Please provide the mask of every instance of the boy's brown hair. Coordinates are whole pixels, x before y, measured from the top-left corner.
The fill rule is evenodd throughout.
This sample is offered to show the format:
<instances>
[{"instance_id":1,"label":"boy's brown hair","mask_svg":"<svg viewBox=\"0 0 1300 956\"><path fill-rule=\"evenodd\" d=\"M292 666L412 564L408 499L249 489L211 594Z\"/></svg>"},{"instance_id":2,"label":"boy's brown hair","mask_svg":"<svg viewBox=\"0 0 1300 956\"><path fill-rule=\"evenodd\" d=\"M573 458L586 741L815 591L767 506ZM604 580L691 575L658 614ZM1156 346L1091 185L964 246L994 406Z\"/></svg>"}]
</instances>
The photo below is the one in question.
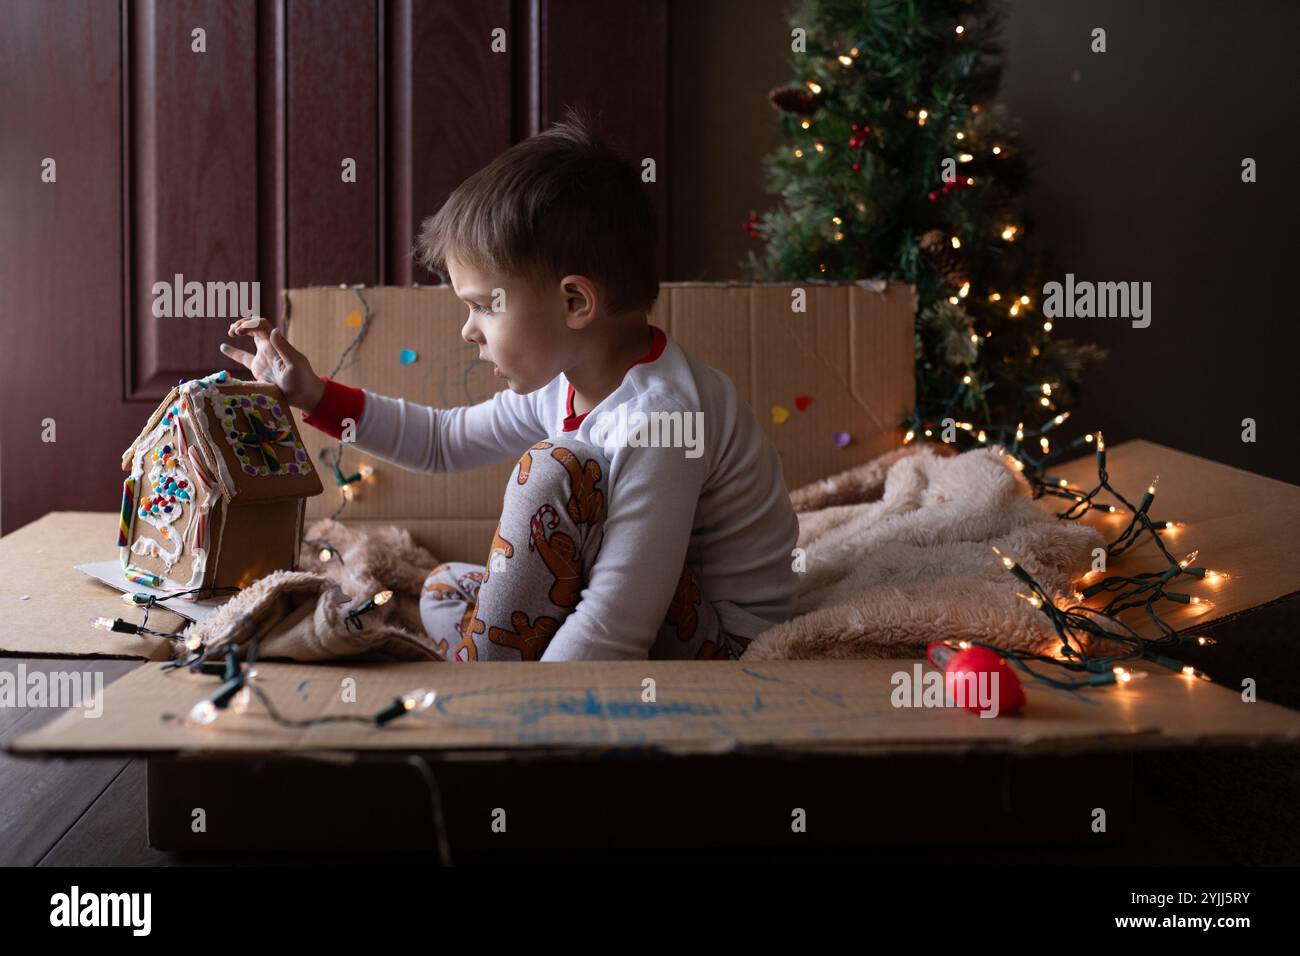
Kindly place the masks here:
<instances>
[{"instance_id":1,"label":"boy's brown hair","mask_svg":"<svg viewBox=\"0 0 1300 956\"><path fill-rule=\"evenodd\" d=\"M607 146L592 130L589 116L571 107L562 122L511 147L459 185L437 213L423 221L415 250L416 260L445 279L448 253L482 271L523 277L537 285L547 285L570 273L584 275L599 283L606 295L606 311L615 314L651 308L659 292L656 264L657 231L654 213L635 166Z\"/></svg>"}]
</instances>

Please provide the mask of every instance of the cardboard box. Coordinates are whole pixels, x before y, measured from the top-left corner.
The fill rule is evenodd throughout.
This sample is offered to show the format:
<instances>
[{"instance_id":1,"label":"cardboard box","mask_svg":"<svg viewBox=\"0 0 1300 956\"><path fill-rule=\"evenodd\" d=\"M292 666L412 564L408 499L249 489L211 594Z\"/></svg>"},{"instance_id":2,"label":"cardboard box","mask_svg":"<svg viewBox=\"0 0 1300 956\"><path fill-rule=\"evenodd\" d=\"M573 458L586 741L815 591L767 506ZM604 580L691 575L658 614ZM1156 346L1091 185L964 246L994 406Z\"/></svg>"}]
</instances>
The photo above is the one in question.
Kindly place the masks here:
<instances>
[{"instance_id":1,"label":"cardboard box","mask_svg":"<svg viewBox=\"0 0 1300 956\"><path fill-rule=\"evenodd\" d=\"M926 666L917 661L739 663L629 662L548 666L413 664L354 666L260 665L257 681L283 716L368 715L418 684L440 693L434 709L380 727L341 722L299 729L276 726L263 711L224 712L213 725L195 729L172 720L215 689L220 680L144 665L106 688L102 719L87 720L74 710L8 744L19 755L68 756L111 753L148 756L148 838L159 849L207 850L276 848L507 849L570 846L817 846L897 842L971 844L1015 839L1099 845L1123 838L1132 827L1130 754L1207 745L1295 745L1300 739L1300 714L1266 703L1245 704L1233 691L1163 671L1144 681L1073 696L1030 683L1023 717L984 719L961 710L893 707L894 674ZM1097 805L1108 810L1109 831L1101 838L1086 824ZM792 809L801 807L812 821L807 835L790 831ZM954 800L979 827L950 829ZM343 679L355 680L356 703L343 701ZM505 835L490 826L499 809L508 815ZM655 680L656 702L641 698L646 677ZM193 831L194 808L205 810L206 831Z\"/></svg>"},{"instance_id":2,"label":"cardboard box","mask_svg":"<svg viewBox=\"0 0 1300 956\"><path fill-rule=\"evenodd\" d=\"M1209 610L1184 605L1162 604L1161 616L1178 630L1205 633L1220 623L1250 621L1256 609L1294 598L1300 590L1300 543L1292 529L1300 526L1300 488L1148 442L1135 440L1108 448L1110 482L1135 502L1154 475L1162 475L1153 516L1180 521L1184 526L1169 540L1178 557L1199 548L1200 562L1233 575L1220 586L1198 581L1185 589L1215 602ZM0 606L4 607L6 627L0 630L0 653L127 656L166 659L166 641L95 631L88 623L93 617L122 615L121 594L73 569L75 565L115 557L116 514L53 513L0 539ZM1287 642L1267 642L1250 634L1249 654L1244 637L1203 649L1187 648L1187 660L1218 678L1238 674L1255 678L1263 698L1290 703L1300 700L1300 659ZM1117 574L1161 569L1163 560L1148 540L1110 565ZM1077 486L1096 479L1095 457L1089 454L1052 470ZM1093 513L1085 518L1111 540L1122 527L1122 519ZM150 616L150 625L169 632L181 629L185 622L161 609ZM1141 633L1152 636L1155 626L1140 613L1127 621ZM1059 499L1044 499L1043 508L1061 511Z\"/></svg>"},{"instance_id":3,"label":"cardboard box","mask_svg":"<svg viewBox=\"0 0 1300 956\"><path fill-rule=\"evenodd\" d=\"M806 284L806 312L791 312L793 285L722 283L665 283L650 319L690 353L728 375L782 455L785 480L790 489L863 462L900 445L903 431L898 425L914 402L914 289L899 283ZM467 312L449 287L289 289L284 309L288 337L326 375L357 337L357 325L368 307L371 319L364 338L349 353L335 377L343 383L439 407L478 403L505 386L461 335ZM340 517L352 523L400 523L441 560L484 561L500 514L502 497L512 462L463 474L420 475L348 449L344 445L342 471L351 476L365 463L376 467L373 483L365 483ZM341 492L326 478L326 493L307 502L307 523L332 514L342 502ZM301 429L315 462L322 448L339 444L314 428ZM849 432L851 443L842 449L833 441L836 432ZM813 399L801 412L794 401L801 394ZM781 424L774 420L774 405L789 413ZM409 365L399 360L404 348L417 356Z\"/></svg>"}]
</instances>

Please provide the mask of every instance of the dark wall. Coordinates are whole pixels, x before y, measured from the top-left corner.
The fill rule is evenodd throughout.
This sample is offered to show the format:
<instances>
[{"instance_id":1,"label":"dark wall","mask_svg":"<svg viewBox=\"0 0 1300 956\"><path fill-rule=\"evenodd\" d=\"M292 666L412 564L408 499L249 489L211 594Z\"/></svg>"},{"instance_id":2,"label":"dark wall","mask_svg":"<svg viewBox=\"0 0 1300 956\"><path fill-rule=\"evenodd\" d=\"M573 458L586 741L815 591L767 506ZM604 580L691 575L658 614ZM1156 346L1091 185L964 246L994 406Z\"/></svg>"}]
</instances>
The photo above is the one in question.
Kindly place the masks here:
<instances>
[{"instance_id":1,"label":"dark wall","mask_svg":"<svg viewBox=\"0 0 1300 956\"><path fill-rule=\"evenodd\" d=\"M1146 0L1017 0L1008 5L1003 101L1019 123L1035 175L1025 206L1036 222L1035 240L1053 247L1062 270L1093 281L1151 281L1153 322L1144 330L1115 319L1060 319L1061 334L1106 345L1112 356L1088 377L1073 420L1082 429L1104 428L1110 443L1139 436L1279 479L1300 483L1297 425L1291 399L1300 344L1293 287L1294 160L1300 150L1294 113L1295 39L1300 28L1300 4L1285 2L1158 2ZM676 228L671 278L735 278L749 240L739 227L750 209L765 210L775 201L764 193L758 157L777 144L775 115L765 100L768 89L788 82L787 0L701 0L673 3L672 128ZM1242 184L1239 164L1247 155L1258 161L1259 182ZM1240 422L1249 416L1258 422L1258 443L1242 444ZM1091 29L1107 29L1108 53L1090 53Z\"/></svg>"}]
</instances>

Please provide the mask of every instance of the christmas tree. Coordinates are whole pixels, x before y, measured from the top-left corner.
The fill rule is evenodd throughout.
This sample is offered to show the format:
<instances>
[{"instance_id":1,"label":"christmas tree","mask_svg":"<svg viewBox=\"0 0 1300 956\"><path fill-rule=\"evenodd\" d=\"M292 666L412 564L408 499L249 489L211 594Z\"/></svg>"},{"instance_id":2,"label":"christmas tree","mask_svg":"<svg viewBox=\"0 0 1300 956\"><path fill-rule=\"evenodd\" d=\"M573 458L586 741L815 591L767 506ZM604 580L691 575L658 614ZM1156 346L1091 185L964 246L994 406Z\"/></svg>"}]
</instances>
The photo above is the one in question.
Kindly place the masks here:
<instances>
[{"instance_id":1,"label":"christmas tree","mask_svg":"<svg viewBox=\"0 0 1300 956\"><path fill-rule=\"evenodd\" d=\"M1001 81L1002 53L996 39L1004 11L986 0L804 0L790 14L794 84L769 93L787 143L764 159L769 189L782 203L761 217L754 213L743 227L765 246L761 256L751 252L742 267L753 281L848 281L884 277L905 281L917 287L917 405L908 419L908 440L921 436L982 442L1013 433L1039 435L1065 420L1084 367L1105 356L1098 347L1056 339L1049 319L1039 311L1039 292L1054 273L1047 255L1034 245L1033 223L1018 203L1027 183L1027 162L1002 108L992 102Z\"/></svg>"}]
</instances>

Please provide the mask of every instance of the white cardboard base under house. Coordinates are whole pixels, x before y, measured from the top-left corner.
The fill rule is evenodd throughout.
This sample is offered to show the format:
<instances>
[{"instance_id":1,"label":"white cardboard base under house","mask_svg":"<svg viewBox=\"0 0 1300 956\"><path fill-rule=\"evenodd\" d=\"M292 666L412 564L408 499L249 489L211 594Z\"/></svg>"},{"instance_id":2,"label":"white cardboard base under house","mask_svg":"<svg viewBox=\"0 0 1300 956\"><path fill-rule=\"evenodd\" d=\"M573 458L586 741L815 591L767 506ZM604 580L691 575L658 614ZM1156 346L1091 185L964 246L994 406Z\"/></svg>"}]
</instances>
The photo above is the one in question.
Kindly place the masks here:
<instances>
[{"instance_id":1,"label":"white cardboard base under house","mask_svg":"<svg viewBox=\"0 0 1300 956\"><path fill-rule=\"evenodd\" d=\"M233 379L224 371L174 387L122 457L125 478L118 541L120 560L127 579L167 589L244 587L271 571L296 568L305 498L322 493L323 485L299 434L284 394L273 384Z\"/></svg>"}]
</instances>

